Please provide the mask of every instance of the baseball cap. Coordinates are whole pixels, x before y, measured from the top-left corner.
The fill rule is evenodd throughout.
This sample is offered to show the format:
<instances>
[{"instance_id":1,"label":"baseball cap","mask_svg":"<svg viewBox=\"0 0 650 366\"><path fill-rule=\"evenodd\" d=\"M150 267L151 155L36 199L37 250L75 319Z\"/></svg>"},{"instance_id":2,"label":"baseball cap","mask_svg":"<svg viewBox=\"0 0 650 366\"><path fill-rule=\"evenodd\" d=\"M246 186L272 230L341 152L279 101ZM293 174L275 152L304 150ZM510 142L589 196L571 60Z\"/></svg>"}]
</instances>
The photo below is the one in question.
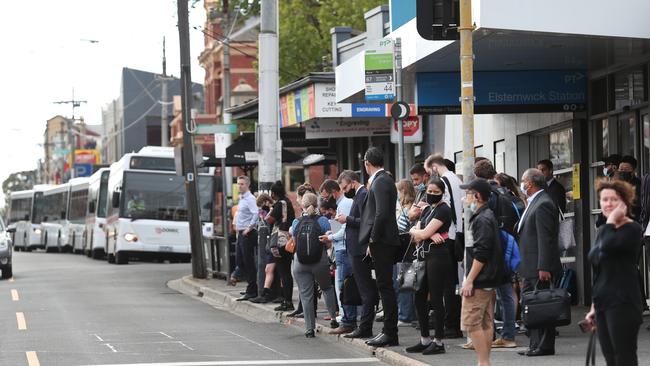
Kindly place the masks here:
<instances>
[{"instance_id":1,"label":"baseball cap","mask_svg":"<svg viewBox=\"0 0 650 366\"><path fill-rule=\"evenodd\" d=\"M471 190L476 192L480 194L484 201L488 200L491 193L491 187L489 183L486 179L481 178L477 178L466 184L460 185L460 188L466 190Z\"/></svg>"}]
</instances>

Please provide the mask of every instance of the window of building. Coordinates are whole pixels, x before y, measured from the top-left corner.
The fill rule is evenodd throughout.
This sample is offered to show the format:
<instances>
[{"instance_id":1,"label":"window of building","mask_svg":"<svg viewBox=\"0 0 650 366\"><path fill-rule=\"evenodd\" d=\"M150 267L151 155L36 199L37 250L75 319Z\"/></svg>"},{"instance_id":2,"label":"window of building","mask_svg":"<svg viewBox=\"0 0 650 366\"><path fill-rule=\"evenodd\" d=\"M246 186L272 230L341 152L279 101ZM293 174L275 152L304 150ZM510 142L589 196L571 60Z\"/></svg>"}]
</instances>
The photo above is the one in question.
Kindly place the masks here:
<instances>
[{"instance_id":1,"label":"window of building","mask_svg":"<svg viewBox=\"0 0 650 366\"><path fill-rule=\"evenodd\" d=\"M502 140L494 142L494 167L497 172L505 172L505 140Z\"/></svg>"},{"instance_id":2,"label":"window of building","mask_svg":"<svg viewBox=\"0 0 650 366\"><path fill-rule=\"evenodd\" d=\"M474 148L475 157L482 157L487 158L489 157L485 156L485 150L483 145L479 145Z\"/></svg>"},{"instance_id":3,"label":"window of building","mask_svg":"<svg viewBox=\"0 0 650 366\"><path fill-rule=\"evenodd\" d=\"M615 109L619 109L624 107L638 104L643 102L647 97L645 90L645 67L642 66L622 71L614 74L614 89Z\"/></svg>"}]
</instances>

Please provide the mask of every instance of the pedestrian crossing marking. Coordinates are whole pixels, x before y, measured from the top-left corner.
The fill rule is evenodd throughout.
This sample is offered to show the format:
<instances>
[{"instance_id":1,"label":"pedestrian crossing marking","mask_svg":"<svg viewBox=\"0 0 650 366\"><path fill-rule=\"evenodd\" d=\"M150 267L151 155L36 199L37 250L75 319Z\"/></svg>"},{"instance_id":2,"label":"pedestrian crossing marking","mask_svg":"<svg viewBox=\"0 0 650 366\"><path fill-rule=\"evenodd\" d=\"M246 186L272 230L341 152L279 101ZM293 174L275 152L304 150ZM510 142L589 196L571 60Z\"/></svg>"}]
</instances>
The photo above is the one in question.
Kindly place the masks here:
<instances>
[{"instance_id":1,"label":"pedestrian crossing marking","mask_svg":"<svg viewBox=\"0 0 650 366\"><path fill-rule=\"evenodd\" d=\"M29 366L40 366L40 363L38 358L36 352L32 351L27 351L26 354L28 365Z\"/></svg>"}]
</instances>

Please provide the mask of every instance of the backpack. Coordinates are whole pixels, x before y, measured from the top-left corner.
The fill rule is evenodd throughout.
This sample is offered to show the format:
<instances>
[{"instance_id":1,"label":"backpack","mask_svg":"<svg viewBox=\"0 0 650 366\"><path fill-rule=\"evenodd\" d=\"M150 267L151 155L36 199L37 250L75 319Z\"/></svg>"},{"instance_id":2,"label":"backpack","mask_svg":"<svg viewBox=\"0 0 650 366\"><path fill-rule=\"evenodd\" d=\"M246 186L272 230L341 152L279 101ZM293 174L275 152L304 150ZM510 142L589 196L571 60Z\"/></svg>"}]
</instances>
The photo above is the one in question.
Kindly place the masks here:
<instances>
[{"instance_id":1,"label":"backpack","mask_svg":"<svg viewBox=\"0 0 650 366\"><path fill-rule=\"evenodd\" d=\"M318 263L322 257L323 249L323 244L320 242L319 237L321 233L321 228L318 222L318 216L303 216L300 220L294 234L296 247L295 250L298 261L302 264L311 264Z\"/></svg>"},{"instance_id":2,"label":"backpack","mask_svg":"<svg viewBox=\"0 0 650 366\"><path fill-rule=\"evenodd\" d=\"M500 188L493 188L490 198L487 205L492 209L496 217L500 229L504 230L513 235L515 234L515 227L521 216L521 212L517 206L518 201L515 196Z\"/></svg>"},{"instance_id":3,"label":"backpack","mask_svg":"<svg viewBox=\"0 0 650 366\"><path fill-rule=\"evenodd\" d=\"M509 273L515 273L521 262L521 257L517 241L513 235L504 229L499 229L499 237L500 241L503 251L505 266Z\"/></svg>"}]
</instances>

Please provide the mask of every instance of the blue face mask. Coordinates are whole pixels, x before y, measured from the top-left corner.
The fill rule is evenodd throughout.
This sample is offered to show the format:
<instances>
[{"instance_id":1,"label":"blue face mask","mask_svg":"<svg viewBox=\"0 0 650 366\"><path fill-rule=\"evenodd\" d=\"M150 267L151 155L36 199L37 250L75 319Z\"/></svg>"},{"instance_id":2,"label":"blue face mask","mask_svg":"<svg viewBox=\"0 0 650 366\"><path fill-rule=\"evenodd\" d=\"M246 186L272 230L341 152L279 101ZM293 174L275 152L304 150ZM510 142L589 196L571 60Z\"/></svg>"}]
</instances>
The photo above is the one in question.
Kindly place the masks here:
<instances>
[{"instance_id":1,"label":"blue face mask","mask_svg":"<svg viewBox=\"0 0 650 366\"><path fill-rule=\"evenodd\" d=\"M416 190L420 191L424 191L426 187L424 183L421 183L416 186L415 187Z\"/></svg>"},{"instance_id":2,"label":"blue face mask","mask_svg":"<svg viewBox=\"0 0 650 366\"><path fill-rule=\"evenodd\" d=\"M476 212L477 208L477 204L476 202L472 202L469 206L468 208L473 215Z\"/></svg>"}]
</instances>

